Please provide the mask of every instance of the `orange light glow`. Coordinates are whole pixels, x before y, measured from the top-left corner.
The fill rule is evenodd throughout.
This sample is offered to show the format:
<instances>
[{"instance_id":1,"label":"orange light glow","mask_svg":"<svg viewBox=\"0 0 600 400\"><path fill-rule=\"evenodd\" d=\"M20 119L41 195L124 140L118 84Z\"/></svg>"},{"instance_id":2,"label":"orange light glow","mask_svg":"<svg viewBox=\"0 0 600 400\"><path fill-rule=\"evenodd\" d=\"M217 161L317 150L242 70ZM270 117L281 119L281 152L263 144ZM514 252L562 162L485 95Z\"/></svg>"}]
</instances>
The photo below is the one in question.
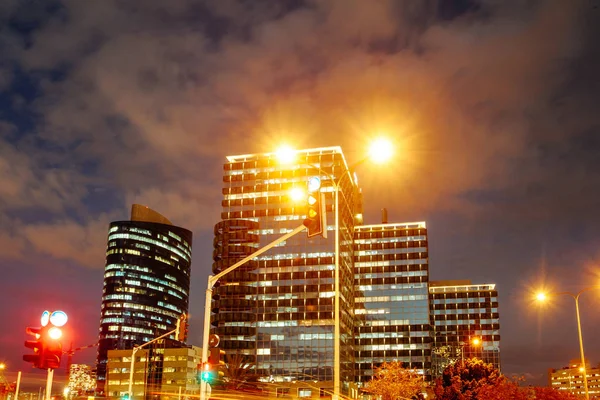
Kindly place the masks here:
<instances>
[{"instance_id":1,"label":"orange light glow","mask_svg":"<svg viewBox=\"0 0 600 400\"><path fill-rule=\"evenodd\" d=\"M481 340L478 338L473 338L472 340L472 344L476 346L479 346L481 344Z\"/></svg>"},{"instance_id":2,"label":"orange light glow","mask_svg":"<svg viewBox=\"0 0 600 400\"><path fill-rule=\"evenodd\" d=\"M542 292L538 292L535 296L536 301L540 302L544 302L546 301L548 297L546 293Z\"/></svg>"},{"instance_id":3,"label":"orange light glow","mask_svg":"<svg viewBox=\"0 0 600 400\"><path fill-rule=\"evenodd\" d=\"M298 202L304 200L306 197L306 193L303 189L299 188L294 188L290 190L289 195L290 199L294 202Z\"/></svg>"},{"instance_id":4,"label":"orange light glow","mask_svg":"<svg viewBox=\"0 0 600 400\"><path fill-rule=\"evenodd\" d=\"M280 164L288 164L292 163L295 159L296 155L296 153L294 149L287 145L282 145L275 153L277 158Z\"/></svg>"},{"instance_id":5,"label":"orange light glow","mask_svg":"<svg viewBox=\"0 0 600 400\"><path fill-rule=\"evenodd\" d=\"M393 147L390 141L384 138L379 138L374 141L371 145L369 151L369 156L373 162L379 164L384 163L390 159L393 153Z\"/></svg>"}]
</instances>

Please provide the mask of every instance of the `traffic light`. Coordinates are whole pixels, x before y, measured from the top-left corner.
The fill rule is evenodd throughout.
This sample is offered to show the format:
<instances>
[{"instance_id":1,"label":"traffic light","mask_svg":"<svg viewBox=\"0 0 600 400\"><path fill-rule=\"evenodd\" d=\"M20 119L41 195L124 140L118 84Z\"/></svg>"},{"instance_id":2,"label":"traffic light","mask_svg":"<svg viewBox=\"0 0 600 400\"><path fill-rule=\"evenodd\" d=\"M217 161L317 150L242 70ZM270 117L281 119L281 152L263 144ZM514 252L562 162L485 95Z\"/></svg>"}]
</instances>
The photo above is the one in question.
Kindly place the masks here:
<instances>
[{"instance_id":1,"label":"traffic light","mask_svg":"<svg viewBox=\"0 0 600 400\"><path fill-rule=\"evenodd\" d=\"M225 355L225 351L218 348L212 348L210 349L209 360L209 364L214 365L212 366L222 367L226 364L224 359Z\"/></svg>"},{"instance_id":2,"label":"traffic light","mask_svg":"<svg viewBox=\"0 0 600 400\"><path fill-rule=\"evenodd\" d=\"M62 344L60 340L62 333L61 327L67 322L67 317L65 313L61 311L56 311L51 314L47 311L43 312L41 320L42 327L39 328L29 327L25 330L27 334L35 336L35 340L29 340L25 341L25 347L33 349L34 354L27 354L23 356L23 360L27 362L32 362L36 368L45 369L55 369L59 368L62 355Z\"/></svg>"},{"instance_id":3,"label":"traffic light","mask_svg":"<svg viewBox=\"0 0 600 400\"><path fill-rule=\"evenodd\" d=\"M176 330L175 336L176 334L176 339L181 342L185 342L186 339L188 334L188 329L189 325L188 325L186 317L184 313L177 321Z\"/></svg>"},{"instance_id":4,"label":"traffic light","mask_svg":"<svg viewBox=\"0 0 600 400\"><path fill-rule=\"evenodd\" d=\"M320 235L325 238L327 237L326 224L326 218L324 194L320 192L321 184L321 179L318 177L311 177L308 182L307 211L307 217L304 221L304 224L307 228L307 235L309 238L315 236Z\"/></svg>"},{"instance_id":5,"label":"traffic light","mask_svg":"<svg viewBox=\"0 0 600 400\"><path fill-rule=\"evenodd\" d=\"M26 330L26 334L35 336L35 340L28 340L24 342L25 347L33 349L34 354L27 354L22 356L24 361L33 363L33 366L37 368L41 368L42 362L45 353L44 342L42 338L43 331L47 330L46 327L39 328L29 327Z\"/></svg>"},{"instance_id":6,"label":"traffic light","mask_svg":"<svg viewBox=\"0 0 600 400\"><path fill-rule=\"evenodd\" d=\"M205 363L202 367L200 375L201 375L201 380L209 383L213 381L214 377L214 372L210 363Z\"/></svg>"}]
</instances>

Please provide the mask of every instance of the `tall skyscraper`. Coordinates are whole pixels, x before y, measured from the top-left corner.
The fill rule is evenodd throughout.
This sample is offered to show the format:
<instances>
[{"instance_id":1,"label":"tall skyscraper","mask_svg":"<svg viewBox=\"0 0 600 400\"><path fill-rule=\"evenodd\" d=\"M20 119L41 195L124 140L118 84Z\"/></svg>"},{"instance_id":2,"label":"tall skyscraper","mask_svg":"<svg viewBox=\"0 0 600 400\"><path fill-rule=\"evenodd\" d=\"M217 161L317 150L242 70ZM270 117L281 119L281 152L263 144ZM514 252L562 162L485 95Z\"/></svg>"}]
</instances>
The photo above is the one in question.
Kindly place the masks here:
<instances>
[{"instance_id":1,"label":"tall skyscraper","mask_svg":"<svg viewBox=\"0 0 600 400\"><path fill-rule=\"evenodd\" d=\"M109 227L100 322L97 363L98 391L103 391L106 378L107 354L109 350L119 350L132 349L134 345L140 345L174 329L178 318L183 314L187 314L190 282L192 231L175 226L163 216L147 207L135 204L132 207L131 220L112 222Z\"/></svg>"},{"instance_id":2,"label":"tall skyscraper","mask_svg":"<svg viewBox=\"0 0 600 400\"><path fill-rule=\"evenodd\" d=\"M354 279L352 246L354 217L358 212L358 189L339 146L297 151L294 160L281 160L273 153L230 156L224 166L224 181L221 221L215 227L213 272L218 273L241 259L301 225L306 213L304 201L294 202L290 196L292 189L306 189L309 177L320 176L325 194L329 235L327 239L316 237L308 239L306 234L298 234L222 278L219 286L215 288L211 332L220 335L222 349L229 353L241 352L255 361L258 374L273 382L318 381L305 388L296 388L304 395L312 390L332 391L334 375L334 340L340 341L341 393L347 393L354 378L354 353L353 342L354 320ZM340 257L341 306L340 311L340 337L334 337L334 260L333 207L335 186L339 187Z\"/></svg>"},{"instance_id":3,"label":"tall skyscraper","mask_svg":"<svg viewBox=\"0 0 600 400\"><path fill-rule=\"evenodd\" d=\"M451 352L450 357L479 358L485 362L493 364L495 368L500 369L500 345L498 299L498 293L494 284L472 284L470 280L432 281L429 288L431 316L434 333L434 345L435 349L445 348ZM443 358L448 356L448 352L434 354L434 363L443 368L444 362ZM441 368L437 368L433 375L440 375ZM475 344L473 340L478 338L479 342Z\"/></svg>"},{"instance_id":4,"label":"tall skyscraper","mask_svg":"<svg viewBox=\"0 0 600 400\"><path fill-rule=\"evenodd\" d=\"M357 380L362 383L368 382L373 376L374 367L386 361L401 361L405 368L417 369L427 380L430 376L431 350L433 341L429 317L428 283L429 275L427 232L425 221L415 223L389 224L355 226L355 294L357 327L356 332L356 350Z\"/></svg>"}]
</instances>

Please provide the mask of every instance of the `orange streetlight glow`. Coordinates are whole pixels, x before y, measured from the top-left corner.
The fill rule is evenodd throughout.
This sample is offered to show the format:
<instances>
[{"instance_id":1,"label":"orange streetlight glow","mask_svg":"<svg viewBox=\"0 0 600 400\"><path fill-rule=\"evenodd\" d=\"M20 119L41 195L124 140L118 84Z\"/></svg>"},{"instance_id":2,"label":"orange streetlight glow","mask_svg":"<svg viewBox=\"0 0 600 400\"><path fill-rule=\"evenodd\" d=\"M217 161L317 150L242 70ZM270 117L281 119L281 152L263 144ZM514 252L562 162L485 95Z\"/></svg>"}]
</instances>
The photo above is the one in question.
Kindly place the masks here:
<instances>
[{"instance_id":1,"label":"orange streetlight glow","mask_svg":"<svg viewBox=\"0 0 600 400\"><path fill-rule=\"evenodd\" d=\"M392 155L393 151L393 147L390 141L383 138L379 138L372 143L369 152L369 156L374 163L380 164L386 162Z\"/></svg>"},{"instance_id":2,"label":"orange streetlight glow","mask_svg":"<svg viewBox=\"0 0 600 400\"><path fill-rule=\"evenodd\" d=\"M473 338L472 340L472 344L476 346L479 346L481 344L481 340L478 338Z\"/></svg>"},{"instance_id":3,"label":"orange streetlight glow","mask_svg":"<svg viewBox=\"0 0 600 400\"><path fill-rule=\"evenodd\" d=\"M281 164L288 164L294 161L295 157L295 150L289 146L285 145L284 145L277 149L275 153L278 160Z\"/></svg>"},{"instance_id":4,"label":"orange streetlight glow","mask_svg":"<svg viewBox=\"0 0 600 400\"><path fill-rule=\"evenodd\" d=\"M538 302L545 302L547 300L547 296L546 293L540 292L538 293L537 293L535 297Z\"/></svg>"},{"instance_id":5,"label":"orange streetlight glow","mask_svg":"<svg viewBox=\"0 0 600 400\"><path fill-rule=\"evenodd\" d=\"M306 198L306 193L303 189L299 188L294 188L290 190L289 195L290 197L293 202L297 202L302 200Z\"/></svg>"}]
</instances>

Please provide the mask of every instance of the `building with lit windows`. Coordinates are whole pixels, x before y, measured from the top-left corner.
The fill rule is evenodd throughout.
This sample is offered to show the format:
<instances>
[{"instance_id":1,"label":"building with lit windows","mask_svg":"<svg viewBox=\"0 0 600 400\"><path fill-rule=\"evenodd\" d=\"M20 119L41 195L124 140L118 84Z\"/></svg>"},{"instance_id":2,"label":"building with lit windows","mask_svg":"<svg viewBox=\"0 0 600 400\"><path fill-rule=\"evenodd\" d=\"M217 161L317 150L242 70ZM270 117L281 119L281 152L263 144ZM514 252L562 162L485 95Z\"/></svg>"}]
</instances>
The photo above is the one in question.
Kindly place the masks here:
<instances>
[{"instance_id":1,"label":"building with lit windows","mask_svg":"<svg viewBox=\"0 0 600 400\"><path fill-rule=\"evenodd\" d=\"M132 391L132 398L139 399L173 399L198 397L200 386L197 380L197 367L201 360L201 348L194 346L179 348L164 348L165 342L160 340L158 344L148 349L138 350L135 355ZM121 399L128 394L132 352L130 350L108 350L106 388L106 397L110 399Z\"/></svg>"},{"instance_id":2,"label":"building with lit windows","mask_svg":"<svg viewBox=\"0 0 600 400\"><path fill-rule=\"evenodd\" d=\"M424 221L415 223L388 224L356 226L354 234L355 274L356 353L357 381L364 383L372 379L374 368L385 362L396 361L402 362L404 367L418 370L427 381L430 376L431 350L433 341L429 318L428 280L429 276L427 229Z\"/></svg>"},{"instance_id":3,"label":"building with lit windows","mask_svg":"<svg viewBox=\"0 0 600 400\"><path fill-rule=\"evenodd\" d=\"M548 382L549 386L557 390L566 392L583 398L585 395L585 386L583 380L583 368L580 359L575 359L570 361L569 365L560 369L549 369L548 374ZM587 373L588 391L590 399L600 399L600 366L592 367L588 364L586 365Z\"/></svg>"},{"instance_id":4,"label":"building with lit windows","mask_svg":"<svg viewBox=\"0 0 600 400\"><path fill-rule=\"evenodd\" d=\"M139 205L132 206L131 220L112 222L109 227L100 322L97 364L98 392L103 393L106 376L106 366L109 350L131 350L134 345L140 345L174 329L179 316L188 313L188 304L190 276L192 233L186 229L172 225L165 217L146 207Z\"/></svg>"},{"instance_id":5,"label":"building with lit windows","mask_svg":"<svg viewBox=\"0 0 600 400\"><path fill-rule=\"evenodd\" d=\"M500 370L500 345L498 299L498 293L494 284L473 284L468 280L453 280L449 281L431 281L429 287L431 322L434 334L433 369L433 376L439 376L448 362L453 359L476 357Z\"/></svg>"},{"instance_id":6,"label":"building with lit windows","mask_svg":"<svg viewBox=\"0 0 600 400\"><path fill-rule=\"evenodd\" d=\"M276 394L305 397L328 397L333 390L335 342L339 343L341 364L340 394L356 398L362 384L371 379L374 369L386 361L402 361L406 367L418 370L427 381L433 377L433 354L436 344L461 344L469 335L480 335L484 343L478 354L499 366L497 293L492 285L449 285L429 287L428 232L425 222L405 223L388 223L386 213L380 225L362 225L362 193L339 146L294 151L294 160L282 160L274 153L228 156L223 169L222 209L221 220L215 225L212 273L218 273L302 225L307 213L306 201L294 202L291 196L294 189L306 190L309 178L319 176L325 198L328 236L310 238L304 233L293 236L221 278L213 290L210 333L220 336L220 347L228 354L243 353L255 366L260 379L278 390ZM339 191L340 293L340 336L334 336L335 258L335 199L336 187ZM467 319L457 319L460 300L464 297Z\"/></svg>"},{"instance_id":7,"label":"building with lit windows","mask_svg":"<svg viewBox=\"0 0 600 400\"><path fill-rule=\"evenodd\" d=\"M340 146L296 151L294 160L280 160L275 153L229 156L224 166L221 221L215 226L213 273L218 273L248 255L301 225L306 215L306 201L295 202L290 196L292 189L306 190L309 177L320 176L326 202L328 238L317 237L309 238L303 233L294 236L222 278L219 286L214 289L213 312L211 319L211 332L219 335L222 349L229 353L239 352L246 355L255 363L257 373L265 380L279 386L279 390L285 390L285 383L317 381L316 396L333 390L334 368L334 339L340 342L341 376L340 389L342 394L351 394L354 377L354 278L352 245L355 214L359 214L359 193L354 177L350 172ZM335 186L339 188L341 320L340 337L334 337L334 198ZM308 395L305 384L301 396Z\"/></svg>"}]
</instances>

